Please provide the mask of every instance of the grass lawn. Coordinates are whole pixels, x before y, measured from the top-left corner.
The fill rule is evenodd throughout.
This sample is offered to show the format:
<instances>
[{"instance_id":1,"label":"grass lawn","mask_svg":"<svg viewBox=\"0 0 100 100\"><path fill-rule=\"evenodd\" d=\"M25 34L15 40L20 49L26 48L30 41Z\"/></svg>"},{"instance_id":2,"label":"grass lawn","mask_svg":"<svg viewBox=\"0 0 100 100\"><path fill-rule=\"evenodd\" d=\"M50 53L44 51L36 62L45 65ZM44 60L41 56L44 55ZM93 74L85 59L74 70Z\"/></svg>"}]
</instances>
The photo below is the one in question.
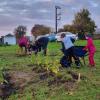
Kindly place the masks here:
<instances>
[{"instance_id":1,"label":"grass lawn","mask_svg":"<svg viewBox=\"0 0 100 100\"><path fill-rule=\"evenodd\" d=\"M36 82L38 83L33 83L25 87L23 91L20 92L18 91L10 96L8 99L9 100L100 100L100 40L95 40L94 42L96 46L97 50L96 55L95 53L96 70L91 71L87 66L83 66L79 69L76 69L75 65L74 64L70 70L85 76L87 78L84 80L82 80L78 83L74 85L76 85L74 89L71 90L71 93L69 93L68 89L67 91L63 84L57 85L55 85L56 83L52 86L48 86L47 84L47 80ZM33 64L34 60L33 56L27 56L19 57L16 55L16 51L18 47L16 46L9 46L5 47L0 47L0 82L4 81L3 80L2 73L2 69L7 69L21 71L27 72L31 72L34 66L28 66ZM59 61L61 57L62 53L61 55L60 48L61 48L59 43L49 43L48 50L49 54L55 54L58 56L50 58L50 56L47 56L47 59L51 59L53 61L57 60ZM63 69L58 72L65 75L67 75L67 71L70 69L62 68ZM86 45L86 41L81 40L83 41L78 41L74 44L77 45ZM86 64L88 64L88 57L85 58ZM40 54L41 55L40 57L42 58L41 52ZM49 78L49 80L53 80L51 79Z\"/></svg>"}]
</instances>

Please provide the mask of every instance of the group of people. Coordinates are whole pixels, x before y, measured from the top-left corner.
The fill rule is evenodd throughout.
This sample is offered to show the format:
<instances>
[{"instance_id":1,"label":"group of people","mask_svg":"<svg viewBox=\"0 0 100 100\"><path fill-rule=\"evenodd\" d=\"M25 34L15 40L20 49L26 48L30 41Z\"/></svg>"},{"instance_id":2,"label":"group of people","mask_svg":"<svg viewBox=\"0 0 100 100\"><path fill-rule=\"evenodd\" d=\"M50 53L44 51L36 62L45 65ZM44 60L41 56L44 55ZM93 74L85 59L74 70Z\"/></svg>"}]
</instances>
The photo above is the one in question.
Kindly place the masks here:
<instances>
[{"instance_id":1,"label":"group of people","mask_svg":"<svg viewBox=\"0 0 100 100\"><path fill-rule=\"evenodd\" d=\"M65 33L62 33L61 36L62 52L63 50L64 56L61 61L60 61L63 66L62 61L63 60L64 60L68 61L67 66L68 67L70 67L72 63L72 58L74 58L76 66L78 67L76 68L80 68L80 61L78 56L74 54L75 47L73 42L74 38L75 37L70 37L65 35ZM30 54L33 50L35 53L36 54L42 50L43 50L43 54L46 55L47 53L47 48L49 40L49 38L47 37L42 37L38 39L32 44L30 42L27 38L26 36L22 36L19 40L18 42L19 46L21 49L22 52L24 47L25 51L25 53L29 52ZM90 36L86 33L85 32L85 37L87 41L87 45L83 47L85 48L81 49L84 51L88 50L89 54L89 65L87 66L95 68L94 67L95 65L94 56L96 49L91 36Z\"/></svg>"},{"instance_id":2,"label":"group of people","mask_svg":"<svg viewBox=\"0 0 100 100\"><path fill-rule=\"evenodd\" d=\"M43 54L46 55L47 53L47 47L49 40L50 39L46 37L42 37L37 40L33 43L32 44L26 36L23 36L19 39L18 44L21 50L21 52L24 52L25 54L29 53L27 54L32 54L32 52L33 50L35 54L36 54L42 50L43 50Z\"/></svg>"},{"instance_id":3,"label":"group of people","mask_svg":"<svg viewBox=\"0 0 100 100\"><path fill-rule=\"evenodd\" d=\"M62 49L64 53L64 57L62 58L63 60L66 59L70 62L65 64L68 64L66 65L70 67L72 62L71 58L73 57L75 61L75 63L78 69L80 66L80 61L78 56L76 55L75 54L75 48L74 44L72 40L74 38L70 37L69 37L64 34L61 35L62 42L62 46L63 48ZM85 36L85 37L87 41L87 45L83 47L82 51L84 52L88 51L88 53L89 57L88 55L89 62L88 66L94 68L95 68L94 53L95 55L96 49L96 48L93 42L93 40L91 36L92 35L89 35L86 31Z\"/></svg>"}]
</instances>

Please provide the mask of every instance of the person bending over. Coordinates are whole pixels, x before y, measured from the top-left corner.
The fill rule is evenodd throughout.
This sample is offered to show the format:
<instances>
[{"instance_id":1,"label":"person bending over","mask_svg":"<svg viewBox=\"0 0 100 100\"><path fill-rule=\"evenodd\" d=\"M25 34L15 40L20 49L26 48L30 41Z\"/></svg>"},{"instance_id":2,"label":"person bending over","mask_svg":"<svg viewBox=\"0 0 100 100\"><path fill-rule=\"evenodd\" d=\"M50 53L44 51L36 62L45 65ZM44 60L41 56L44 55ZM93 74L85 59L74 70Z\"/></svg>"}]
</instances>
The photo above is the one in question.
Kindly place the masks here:
<instances>
[{"instance_id":1,"label":"person bending over","mask_svg":"<svg viewBox=\"0 0 100 100\"><path fill-rule=\"evenodd\" d=\"M18 44L21 50L21 52L25 52L23 53L27 54L27 48L28 40L26 36L23 36L19 39Z\"/></svg>"},{"instance_id":2,"label":"person bending over","mask_svg":"<svg viewBox=\"0 0 100 100\"><path fill-rule=\"evenodd\" d=\"M73 38L68 36L66 36L63 32L61 35L61 38L64 50L63 49L64 54L68 59L71 65L72 62L71 57L73 57L75 61L75 63L77 66L78 69L80 67L79 63L80 65L79 61L80 63L78 56L77 58L74 54L74 45L71 39ZM69 64L69 66L70 66L70 65Z\"/></svg>"},{"instance_id":3,"label":"person bending over","mask_svg":"<svg viewBox=\"0 0 100 100\"><path fill-rule=\"evenodd\" d=\"M39 38L39 39L35 41L36 50L35 54L36 52L36 54L42 50L43 50L43 54L46 55L47 55L47 48L49 40L49 38L47 37L43 37Z\"/></svg>"}]
</instances>

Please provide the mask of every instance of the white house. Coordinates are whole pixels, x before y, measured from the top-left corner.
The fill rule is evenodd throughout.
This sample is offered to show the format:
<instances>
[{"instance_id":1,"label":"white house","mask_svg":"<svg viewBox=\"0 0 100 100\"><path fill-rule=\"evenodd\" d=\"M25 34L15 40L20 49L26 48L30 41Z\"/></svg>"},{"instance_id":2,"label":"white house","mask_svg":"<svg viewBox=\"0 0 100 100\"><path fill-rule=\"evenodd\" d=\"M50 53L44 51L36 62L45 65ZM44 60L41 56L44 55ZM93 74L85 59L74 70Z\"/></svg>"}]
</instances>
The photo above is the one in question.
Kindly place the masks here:
<instances>
[{"instance_id":1,"label":"white house","mask_svg":"<svg viewBox=\"0 0 100 100\"><path fill-rule=\"evenodd\" d=\"M4 44L15 45L16 43L16 37L14 35L10 34L9 34L5 36L4 35L3 40Z\"/></svg>"}]
</instances>

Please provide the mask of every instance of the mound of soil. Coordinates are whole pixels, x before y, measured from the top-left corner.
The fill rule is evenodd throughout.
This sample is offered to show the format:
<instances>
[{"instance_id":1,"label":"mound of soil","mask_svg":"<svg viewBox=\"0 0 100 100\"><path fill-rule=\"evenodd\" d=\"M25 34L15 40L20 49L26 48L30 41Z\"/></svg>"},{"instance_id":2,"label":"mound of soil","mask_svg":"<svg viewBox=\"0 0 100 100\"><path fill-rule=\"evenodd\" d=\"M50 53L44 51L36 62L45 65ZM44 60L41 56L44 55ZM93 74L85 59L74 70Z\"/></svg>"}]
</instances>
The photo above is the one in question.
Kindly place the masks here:
<instances>
[{"instance_id":1,"label":"mound of soil","mask_svg":"<svg viewBox=\"0 0 100 100\"><path fill-rule=\"evenodd\" d=\"M17 90L22 90L23 88L31 83L37 82L36 81L40 78L37 78L37 74L33 72L29 72L17 71L5 71L7 72L3 72L4 82L0 84L0 97L3 99L9 97L9 95L10 95L16 91Z\"/></svg>"},{"instance_id":2,"label":"mound of soil","mask_svg":"<svg viewBox=\"0 0 100 100\"><path fill-rule=\"evenodd\" d=\"M48 71L44 70L45 71L39 74L40 80L46 80L46 79L51 77L54 78L55 76L55 74L50 71L46 72Z\"/></svg>"},{"instance_id":3,"label":"mound of soil","mask_svg":"<svg viewBox=\"0 0 100 100\"><path fill-rule=\"evenodd\" d=\"M47 72L47 70L39 66L35 65L34 66L36 67L33 67L32 71L39 74L39 73L43 73Z\"/></svg>"},{"instance_id":4,"label":"mound of soil","mask_svg":"<svg viewBox=\"0 0 100 100\"><path fill-rule=\"evenodd\" d=\"M13 85L13 87L17 89L22 88L30 82L34 80L34 77L37 75L34 73L30 72L16 71L8 71L10 72L5 72L3 75L4 79L9 83Z\"/></svg>"},{"instance_id":5,"label":"mound of soil","mask_svg":"<svg viewBox=\"0 0 100 100\"><path fill-rule=\"evenodd\" d=\"M74 80L78 80L79 76L79 74L72 71L68 71L68 74L70 74ZM83 80L85 80L87 77L83 75L80 75L80 79Z\"/></svg>"},{"instance_id":6,"label":"mound of soil","mask_svg":"<svg viewBox=\"0 0 100 100\"><path fill-rule=\"evenodd\" d=\"M75 81L73 80L69 80L71 81L66 81L65 84L65 88L67 91L71 91L74 87L75 85Z\"/></svg>"},{"instance_id":7,"label":"mound of soil","mask_svg":"<svg viewBox=\"0 0 100 100\"><path fill-rule=\"evenodd\" d=\"M0 84L0 96L2 100L4 100L8 97L10 97L8 96L15 92L15 90L12 86L11 84L4 82Z\"/></svg>"},{"instance_id":8,"label":"mound of soil","mask_svg":"<svg viewBox=\"0 0 100 100\"><path fill-rule=\"evenodd\" d=\"M48 86L57 85L57 86L63 84L66 90L69 91L74 88L75 84L75 83L78 79L79 75L77 73L70 71L68 71L68 74L69 76L64 77L64 74L62 77L62 75L58 77L53 73L49 71L48 73L45 69L39 68L38 70L35 66L32 70L32 71L29 72L19 71L6 70L3 72L3 76L5 81L1 84L0 85L0 97L3 99L7 98L10 95L15 92L17 91L15 90L21 90L33 83L37 83L36 84L41 81L42 83L45 79L47 81L44 81L48 83ZM81 79L87 78L81 75L80 78Z\"/></svg>"}]
</instances>

